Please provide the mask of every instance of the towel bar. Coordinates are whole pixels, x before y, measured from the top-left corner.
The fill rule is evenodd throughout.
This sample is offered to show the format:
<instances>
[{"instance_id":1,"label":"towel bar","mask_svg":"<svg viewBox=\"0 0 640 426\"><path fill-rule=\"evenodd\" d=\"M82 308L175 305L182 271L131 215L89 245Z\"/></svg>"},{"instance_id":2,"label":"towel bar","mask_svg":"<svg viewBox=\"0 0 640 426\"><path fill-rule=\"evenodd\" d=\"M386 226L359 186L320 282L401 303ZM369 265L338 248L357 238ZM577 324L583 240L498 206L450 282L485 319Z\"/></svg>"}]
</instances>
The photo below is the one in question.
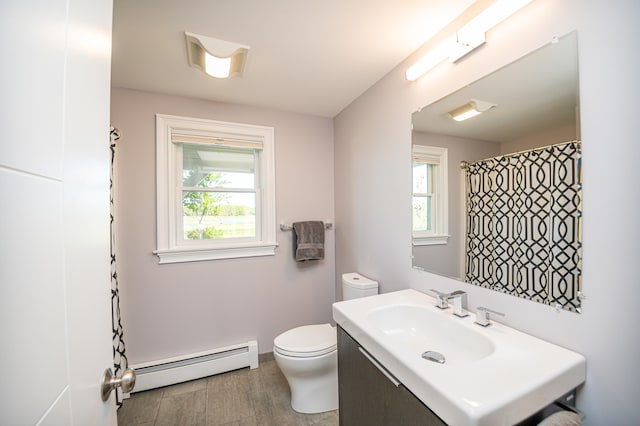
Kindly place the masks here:
<instances>
[{"instance_id":1,"label":"towel bar","mask_svg":"<svg viewBox=\"0 0 640 426\"><path fill-rule=\"evenodd\" d=\"M279 226L281 231L290 231L294 228L290 225L280 224ZM333 228L333 224L328 222L325 222L324 225L325 229L328 230L332 229Z\"/></svg>"}]
</instances>

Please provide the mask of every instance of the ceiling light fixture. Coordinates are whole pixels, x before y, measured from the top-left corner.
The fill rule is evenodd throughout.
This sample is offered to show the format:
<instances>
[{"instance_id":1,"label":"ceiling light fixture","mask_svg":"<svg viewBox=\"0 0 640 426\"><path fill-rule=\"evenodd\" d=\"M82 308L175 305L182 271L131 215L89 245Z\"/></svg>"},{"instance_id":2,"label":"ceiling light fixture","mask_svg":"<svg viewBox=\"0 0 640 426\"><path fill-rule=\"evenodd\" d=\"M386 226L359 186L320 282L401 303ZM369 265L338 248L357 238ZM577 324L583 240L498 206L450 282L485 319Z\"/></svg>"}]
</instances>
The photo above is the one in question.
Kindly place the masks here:
<instances>
[{"instance_id":1,"label":"ceiling light fixture","mask_svg":"<svg viewBox=\"0 0 640 426\"><path fill-rule=\"evenodd\" d=\"M493 108L497 106L497 104L485 101L475 99L471 99L469 102L448 112L448 115L453 119L457 121L463 121L476 116Z\"/></svg>"},{"instance_id":2,"label":"ceiling light fixture","mask_svg":"<svg viewBox=\"0 0 640 426\"><path fill-rule=\"evenodd\" d=\"M448 58L450 62L455 62L471 52L486 42L485 33L509 17L532 1L533 0L497 0L490 6L457 31L455 34L449 37L412 66L408 68L405 74L407 80L412 82L435 67Z\"/></svg>"},{"instance_id":3,"label":"ceiling light fixture","mask_svg":"<svg viewBox=\"0 0 640 426\"><path fill-rule=\"evenodd\" d=\"M247 55L249 50L249 46L239 44L201 35L185 32L185 36L187 45L187 53L189 65L199 69L210 76L218 78L225 78L242 75Z\"/></svg>"}]
</instances>

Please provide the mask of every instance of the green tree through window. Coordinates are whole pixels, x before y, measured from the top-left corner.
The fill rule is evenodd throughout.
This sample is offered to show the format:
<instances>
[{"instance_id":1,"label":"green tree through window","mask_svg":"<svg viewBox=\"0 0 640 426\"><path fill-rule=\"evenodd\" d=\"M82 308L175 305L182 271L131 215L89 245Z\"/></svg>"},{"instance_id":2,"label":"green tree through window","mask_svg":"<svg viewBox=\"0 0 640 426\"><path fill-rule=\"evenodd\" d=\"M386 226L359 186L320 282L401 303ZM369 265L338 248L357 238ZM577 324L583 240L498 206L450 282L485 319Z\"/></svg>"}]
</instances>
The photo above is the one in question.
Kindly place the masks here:
<instances>
[{"instance_id":1,"label":"green tree through window","mask_svg":"<svg viewBox=\"0 0 640 426\"><path fill-rule=\"evenodd\" d=\"M183 192L183 202L184 215L196 217L198 221L196 229L185 231L185 238L190 240L201 239L221 238L223 235L223 231L212 226L204 226L203 221L206 216L219 216L221 205L229 200L231 195L221 192L197 191ZM197 175L193 170L184 171L183 180L186 186L209 188L221 186L230 182L223 179L221 173L209 173L197 181Z\"/></svg>"}]
</instances>

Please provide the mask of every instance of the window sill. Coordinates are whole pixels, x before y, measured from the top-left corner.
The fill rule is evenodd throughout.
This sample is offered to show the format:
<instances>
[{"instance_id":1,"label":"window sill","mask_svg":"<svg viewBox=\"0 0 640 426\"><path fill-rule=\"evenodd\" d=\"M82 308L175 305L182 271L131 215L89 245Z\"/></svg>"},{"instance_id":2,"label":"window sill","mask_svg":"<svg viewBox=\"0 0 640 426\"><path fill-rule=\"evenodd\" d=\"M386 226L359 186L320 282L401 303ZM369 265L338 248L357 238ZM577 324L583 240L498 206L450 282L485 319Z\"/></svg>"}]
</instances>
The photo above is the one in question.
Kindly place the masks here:
<instances>
[{"instance_id":1,"label":"window sill","mask_svg":"<svg viewBox=\"0 0 640 426\"><path fill-rule=\"evenodd\" d=\"M275 255L275 249L278 244L274 242L270 243L265 243L237 246L227 246L223 248L189 248L161 249L155 250L153 253L157 255L159 259L159 264L179 263L188 262L214 260L251 257L268 256Z\"/></svg>"},{"instance_id":2,"label":"window sill","mask_svg":"<svg viewBox=\"0 0 640 426\"><path fill-rule=\"evenodd\" d=\"M429 236L413 236L412 241L413 246L439 245L446 245L450 236L448 235L431 235Z\"/></svg>"}]
</instances>

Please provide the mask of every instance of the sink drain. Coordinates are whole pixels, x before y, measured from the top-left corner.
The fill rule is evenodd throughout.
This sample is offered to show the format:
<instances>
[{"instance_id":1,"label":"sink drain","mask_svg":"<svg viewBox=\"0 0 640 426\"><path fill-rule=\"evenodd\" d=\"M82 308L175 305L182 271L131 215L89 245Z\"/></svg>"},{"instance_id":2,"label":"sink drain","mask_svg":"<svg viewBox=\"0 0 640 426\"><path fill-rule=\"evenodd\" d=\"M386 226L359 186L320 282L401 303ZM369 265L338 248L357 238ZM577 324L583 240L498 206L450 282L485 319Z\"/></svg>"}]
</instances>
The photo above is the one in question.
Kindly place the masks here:
<instances>
[{"instance_id":1,"label":"sink drain","mask_svg":"<svg viewBox=\"0 0 640 426\"><path fill-rule=\"evenodd\" d=\"M436 351L427 351L423 353L422 354L422 358L423 358L430 361L435 362L442 364L446 363L445 362L445 357L440 353Z\"/></svg>"}]
</instances>

